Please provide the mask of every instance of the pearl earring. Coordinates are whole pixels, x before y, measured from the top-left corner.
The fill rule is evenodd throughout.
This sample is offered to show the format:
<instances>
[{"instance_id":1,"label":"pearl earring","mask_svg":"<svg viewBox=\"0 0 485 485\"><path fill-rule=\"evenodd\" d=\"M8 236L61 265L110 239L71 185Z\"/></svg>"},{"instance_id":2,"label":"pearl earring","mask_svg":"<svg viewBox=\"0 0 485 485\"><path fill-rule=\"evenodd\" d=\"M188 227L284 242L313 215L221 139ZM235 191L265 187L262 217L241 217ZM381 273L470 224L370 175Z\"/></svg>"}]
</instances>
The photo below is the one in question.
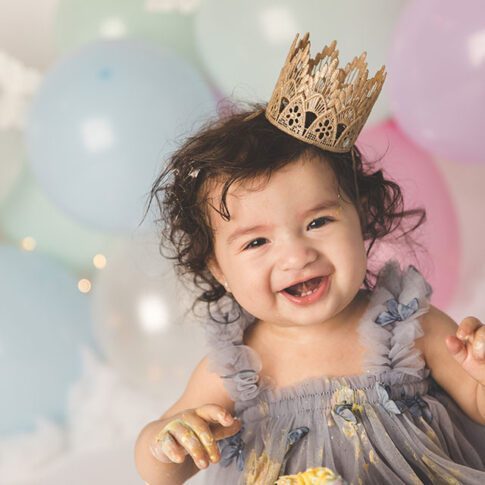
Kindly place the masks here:
<instances>
[{"instance_id":1,"label":"pearl earring","mask_svg":"<svg viewBox=\"0 0 485 485\"><path fill-rule=\"evenodd\" d=\"M230 292L230 289L228 284L226 280L224 283L224 286L227 292Z\"/></svg>"}]
</instances>

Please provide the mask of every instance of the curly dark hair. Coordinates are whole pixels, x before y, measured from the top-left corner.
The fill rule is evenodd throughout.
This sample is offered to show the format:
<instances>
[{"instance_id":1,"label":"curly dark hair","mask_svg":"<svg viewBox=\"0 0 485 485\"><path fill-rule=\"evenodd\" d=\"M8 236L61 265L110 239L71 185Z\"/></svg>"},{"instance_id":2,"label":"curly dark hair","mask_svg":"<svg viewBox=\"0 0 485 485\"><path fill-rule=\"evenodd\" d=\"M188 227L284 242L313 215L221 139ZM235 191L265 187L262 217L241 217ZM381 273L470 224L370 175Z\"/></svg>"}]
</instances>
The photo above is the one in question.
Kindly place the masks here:
<instances>
[{"instance_id":1,"label":"curly dark hair","mask_svg":"<svg viewBox=\"0 0 485 485\"><path fill-rule=\"evenodd\" d=\"M425 209L419 208L405 211L402 193L398 184L384 177L382 170L372 171L372 164L366 160L364 170L363 157L355 145L351 151L343 153L330 152L292 137L271 124L264 115L265 104L249 103L246 109L233 105L217 118L206 123L195 135L190 137L173 153L164 169L152 185L147 206L147 212L155 198L160 216L155 222L160 223L160 249L163 256L175 261L175 269L182 280L188 276L195 287L200 290L192 308L199 302L205 302L209 305L226 295L232 297L208 270L207 263L213 255L214 241L208 210L208 181L220 181L223 185L220 206L217 210L224 219L229 220L230 216L226 201L228 190L233 183L262 176L268 181L273 172L303 156L315 156L329 163L335 175L342 197L348 197L359 213L364 241L368 242L367 254L368 258L375 242L399 229L399 238L406 236L422 224L426 217ZM375 286L376 274L368 268L363 285L369 290ZM415 221L405 230L404 218Z\"/></svg>"}]
</instances>

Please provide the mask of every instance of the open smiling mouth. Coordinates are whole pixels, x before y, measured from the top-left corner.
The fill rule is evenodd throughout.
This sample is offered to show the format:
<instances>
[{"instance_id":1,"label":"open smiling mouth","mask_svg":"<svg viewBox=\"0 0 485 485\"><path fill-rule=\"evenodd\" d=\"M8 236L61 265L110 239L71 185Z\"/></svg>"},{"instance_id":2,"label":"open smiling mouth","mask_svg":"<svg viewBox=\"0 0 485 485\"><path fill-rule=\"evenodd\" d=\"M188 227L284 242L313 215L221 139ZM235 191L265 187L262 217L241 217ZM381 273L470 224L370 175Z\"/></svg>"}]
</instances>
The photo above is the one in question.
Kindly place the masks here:
<instances>
[{"instance_id":1,"label":"open smiling mouth","mask_svg":"<svg viewBox=\"0 0 485 485\"><path fill-rule=\"evenodd\" d=\"M316 300L322 296L328 287L329 277L327 276L320 277L317 277L284 289L281 292L287 299L295 303L310 303Z\"/></svg>"},{"instance_id":2,"label":"open smiling mouth","mask_svg":"<svg viewBox=\"0 0 485 485\"><path fill-rule=\"evenodd\" d=\"M295 285L289 287L283 290L284 291L289 293L294 296L307 296L313 293L319 286L322 281L323 277L317 277Z\"/></svg>"}]
</instances>

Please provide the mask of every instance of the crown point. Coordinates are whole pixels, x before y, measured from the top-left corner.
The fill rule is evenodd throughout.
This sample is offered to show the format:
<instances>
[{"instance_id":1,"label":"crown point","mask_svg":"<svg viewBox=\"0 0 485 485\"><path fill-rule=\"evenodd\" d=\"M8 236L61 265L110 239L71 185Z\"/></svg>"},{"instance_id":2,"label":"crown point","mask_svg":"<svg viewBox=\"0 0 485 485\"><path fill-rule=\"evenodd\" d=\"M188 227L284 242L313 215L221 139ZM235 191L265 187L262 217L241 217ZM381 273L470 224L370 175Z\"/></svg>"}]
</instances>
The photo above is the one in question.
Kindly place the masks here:
<instances>
[{"instance_id":1,"label":"crown point","mask_svg":"<svg viewBox=\"0 0 485 485\"><path fill-rule=\"evenodd\" d=\"M290 135L320 147L325 150L342 153L350 150L366 121L381 89L386 75L384 65L373 79L368 80L368 72L366 60L366 50L343 68L339 68L339 52L336 48L337 43L335 39L326 46L312 59L309 53L310 45L308 31L296 46L298 34L291 48L286 62L282 69L271 99L265 110L266 118L277 127ZM298 105L298 116L314 120L309 127L295 119L295 105ZM286 98L287 103L281 104L282 98Z\"/></svg>"}]
</instances>

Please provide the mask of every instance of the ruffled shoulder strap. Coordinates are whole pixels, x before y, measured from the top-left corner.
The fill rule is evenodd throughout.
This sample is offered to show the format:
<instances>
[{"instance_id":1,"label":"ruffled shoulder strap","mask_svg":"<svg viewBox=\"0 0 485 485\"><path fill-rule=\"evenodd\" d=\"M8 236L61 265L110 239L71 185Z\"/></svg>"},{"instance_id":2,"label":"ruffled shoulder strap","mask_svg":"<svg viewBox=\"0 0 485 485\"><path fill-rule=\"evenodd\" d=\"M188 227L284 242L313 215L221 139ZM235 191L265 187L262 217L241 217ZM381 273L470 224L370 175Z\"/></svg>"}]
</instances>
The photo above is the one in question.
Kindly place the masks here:
<instances>
[{"instance_id":1,"label":"ruffled shoulder strap","mask_svg":"<svg viewBox=\"0 0 485 485\"><path fill-rule=\"evenodd\" d=\"M414 341L424 335L420 322L418 318L429 310L429 299L432 292L432 288L417 269L411 265L402 270L397 260L389 260L378 274L376 286L371 296L370 302L359 326L360 341L367 351L363 364L366 373L376 373L391 369L421 378L427 377L429 370L425 368L425 363L420 351L414 347Z\"/></svg>"},{"instance_id":2,"label":"ruffled shoulder strap","mask_svg":"<svg viewBox=\"0 0 485 485\"><path fill-rule=\"evenodd\" d=\"M208 358L209 362L209 370L216 373L221 377L230 396L235 402L243 402L244 406L249 406L265 386L260 380L259 374L262 368L261 359L255 351L243 343L244 330L255 321L255 317L247 312L230 297L223 297L211 313L211 317L203 323L209 348Z\"/></svg>"}]
</instances>

